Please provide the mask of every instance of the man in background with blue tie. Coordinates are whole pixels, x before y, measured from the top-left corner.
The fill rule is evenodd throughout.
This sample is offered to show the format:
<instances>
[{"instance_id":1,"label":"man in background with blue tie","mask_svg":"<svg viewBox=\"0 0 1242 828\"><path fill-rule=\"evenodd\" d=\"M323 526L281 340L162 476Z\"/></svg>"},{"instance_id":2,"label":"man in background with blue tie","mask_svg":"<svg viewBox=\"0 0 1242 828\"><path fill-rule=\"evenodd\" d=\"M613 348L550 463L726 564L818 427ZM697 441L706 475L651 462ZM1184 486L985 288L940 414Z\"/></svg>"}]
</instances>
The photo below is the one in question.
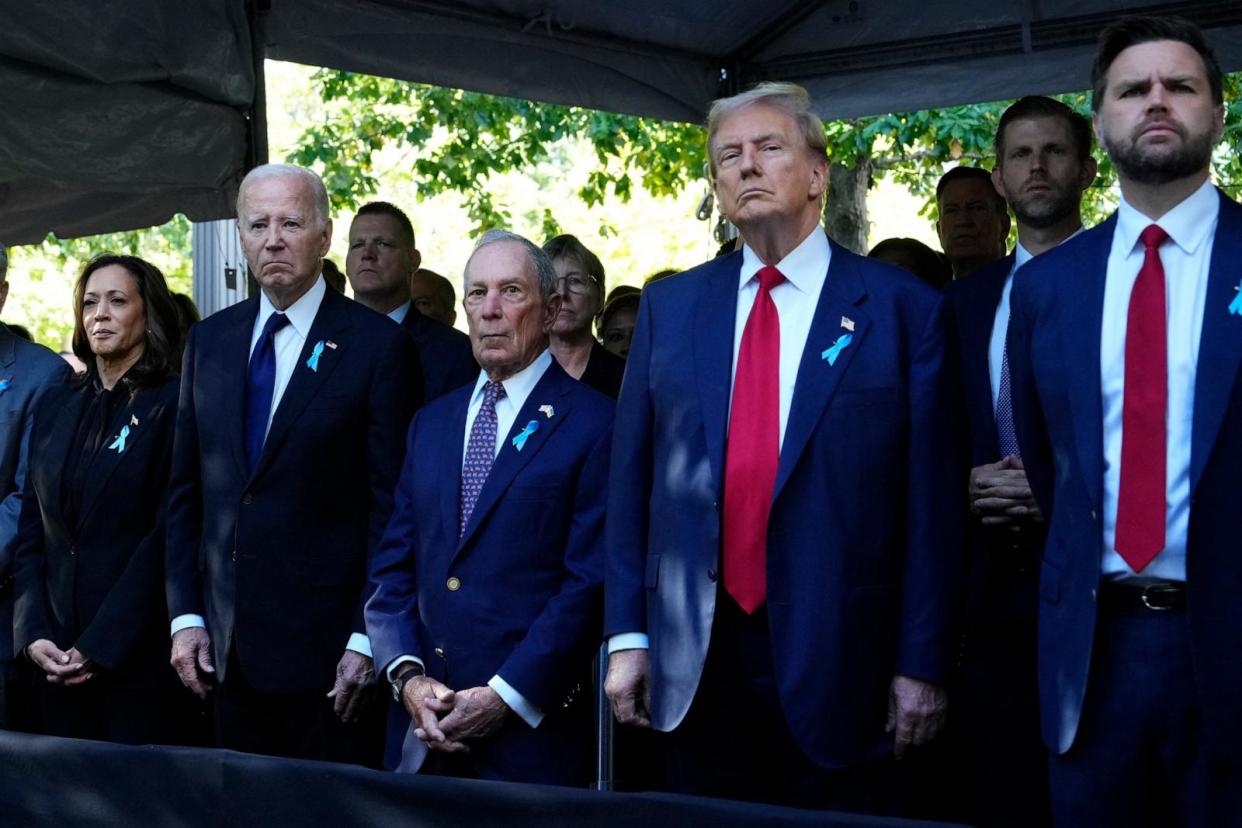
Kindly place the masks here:
<instances>
[{"instance_id":1,"label":"man in background with blue tie","mask_svg":"<svg viewBox=\"0 0 1242 828\"><path fill-rule=\"evenodd\" d=\"M791 84L765 84L714 104L708 120L709 163L720 205L746 242L741 250L646 287L618 405L608 509L606 631L610 656L606 688L620 722L670 731L670 787L677 792L855 811L890 811L888 758L934 738L943 720L954 639L950 626L957 585L960 538L945 367L942 297L906 272L853 254L828 240L820 221L828 168L824 130L804 90Z\"/></svg>"},{"instance_id":2,"label":"man in background with blue tie","mask_svg":"<svg viewBox=\"0 0 1242 828\"><path fill-rule=\"evenodd\" d=\"M386 527L401 461L404 429L422 399L422 380L412 340L377 314L327 288L320 269L332 235L326 192L318 176L302 168L272 164L253 169L242 182L237 202L242 246L262 293L196 324L187 341L174 451L168 520L167 589L172 635L172 663L185 685L202 697L214 686L218 745L248 752L379 765L382 706L366 702L378 693L362 617L368 557Z\"/></svg>"},{"instance_id":3,"label":"man in background with blue tie","mask_svg":"<svg viewBox=\"0 0 1242 828\"><path fill-rule=\"evenodd\" d=\"M1037 577L1047 527L1034 502L1022 463L1013 423L1009 367L1004 348L1009 318L1009 301L1015 270L1081 230L1080 201L1096 174L1090 121L1052 98L1033 96L1019 100L1002 114L995 138L996 159L991 179L1014 212L1019 236L1014 253L951 283L944 292L950 313L950 350L959 359L963 413L953 419L968 431L970 529L968 536L961 691L952 717L969 766L961 777L969 792L967 818L984 825L1046 825L1049 819L1045 754L1039 736L1035 670Z\"/></svg>"},{"instance_id":4,"label":"man in background with blue tie","mask_svg":"<svg viewBox=\"0 0 1242 828\"><path fill-rule=\"evenodd\" d=\"M1242 298L1242 208L1210 184L1210 159L1223 127L1222 73L1210 47L1196 26L1177 18L1129 18L1102 31L1093 72L1095 132L1117 171L1123 199L1114 217L1024 265L1013 281L1008 346L1016 426L1027 475L1050 530L1039 573L1038 672L1043 739L1052 753L1049 769L1053 816L1057 825L1237 825L1242 811L1242 557L1237 532L1242 500L1237 471L1242 461Z\"/></svg>"},{"instance_id":5,"label":"man in background with blue tie","mask_svg":"<svg viewBox=\"0 0 1242 828\"><path fill-rule=\"evenodd\" d=\"M377 662L406 713L390 724L390 757L398 769L468 777L582 786L591 779L593 738L590 664L597 647L602 611L604 509L613 413L612 401L569 376L549 354L549 334L560 308L557 273L549 257L528 239L495 229L481 237L464 271L464 302L474 354L483 371L475 384L452 392L428 405L412 421L393 517L371 568L376 591L365 608Z\"/></svg>"}]
</instances>

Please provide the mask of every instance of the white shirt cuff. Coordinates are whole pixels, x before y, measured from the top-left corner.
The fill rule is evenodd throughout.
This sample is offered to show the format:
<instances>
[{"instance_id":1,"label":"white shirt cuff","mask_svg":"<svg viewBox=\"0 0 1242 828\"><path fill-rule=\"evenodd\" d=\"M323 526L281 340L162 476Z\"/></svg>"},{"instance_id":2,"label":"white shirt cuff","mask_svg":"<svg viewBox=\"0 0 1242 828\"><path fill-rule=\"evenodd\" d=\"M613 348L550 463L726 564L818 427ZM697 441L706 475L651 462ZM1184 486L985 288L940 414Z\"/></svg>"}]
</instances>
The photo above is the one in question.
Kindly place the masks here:
<instances>
[{"instance_id":1,"label":"white shirt cuff","mask_svg":"<svg viewBox=\"0 0 1242 828\"><path fill-rule=\"evenodd\" d=\"M488 682L488 686L492 688L511 709L528 725L532 728L536 728L542 721L544 714L540 709L527 701L525 697L498 675L494 675Z\"/></svg>"},{"instance_id":2,"label":"white shirt cuff","mask_svg":"<svg viewBox=\"0 0 1242 828\"><path fill-rule=\"evenodd\" d=\"M399 668L407 664L416 664L425 670L425 664L420 658L410 655L404 654L393 659L386 668L385 673L389 682L391 682L399 672Z\"/></svg>"},{"instance_id":3,"label":"white shirt cuff","mask_svg":"<svg viewBox=\"0 0 1242 828\"><path fill-rule=\"evenodd\" d=\"M347 644L347 650L350 650L370 658L372 657L372 651L368 635L361 633L352 633Z\"/></svg>"},{"instance_id":4,"label":"white shirt cuff","mask_svg":"<svg viewBox=\"0 0 1242 828\"><path fill-rule=\"evenodd\" d=\"M175 617L172 621L170 627L170 637L174 635L181 630L195 627L202 628L206 627L205 620L202 616L194 614L185 614Z\"/></svg>"},{"instance_id":5,"label":"white shirt cuff","mask_svg":"<svg viewBox=\"0 0 1242 828\"><path fill-rule=\"evenodd\" d=\"M621 633L609 637L608 642L608 653L611 654L622 650L637 649L649 649L649 642L647 634L643 633Z\"/></svg>"}]
</instances>

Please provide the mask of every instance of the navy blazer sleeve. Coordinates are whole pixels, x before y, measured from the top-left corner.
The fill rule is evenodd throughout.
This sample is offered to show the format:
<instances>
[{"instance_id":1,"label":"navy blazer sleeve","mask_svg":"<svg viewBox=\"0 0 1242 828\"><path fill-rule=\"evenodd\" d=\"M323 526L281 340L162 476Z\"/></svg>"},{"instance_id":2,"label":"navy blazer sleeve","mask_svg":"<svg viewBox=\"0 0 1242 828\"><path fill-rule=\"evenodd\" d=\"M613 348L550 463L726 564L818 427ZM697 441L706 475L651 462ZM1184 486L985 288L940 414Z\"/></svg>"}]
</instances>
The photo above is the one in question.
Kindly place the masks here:
<instances>
[{"instance_id":1,"label":"navy blazer sleeve","mask_svg":"<svg viewBox=\"0 0 1242 828\"><path fill-rule=\"evenodd\" d=\"M203 500L198 434L193 393L195 354L199 325L190 329L184 353L168 492L165 561L165 582L168 611L171 619L187 614L204 615L199 557L202 536Z\"/></svg>"},{"instance_id":2,"label":"navy blazer sleeve","mask_svg":"<svg viewBox=\"0 0 1242 828\"><path fill-rule=\"evenodd\" d=\"M605 530L606 566L605 618L604 631L606 636L634 632L647 632L644 581L652 472L652 412L649 380L653 321L645 298L641 303L616 411L608 492L608 517Z\"/></svg>"},{"instance_id":3,"label":"navy blazer sleeve","mask_svg":"<svg viewBox=\"0 0 1242 828\"><path fill-rule=\"evenodd\" d=\"M603 579L604 522L612 429L607 427L602 433L588 457L579 475L573 497L572 518L564 558L564 578L559 591L548 600L542 612L535 618L526 635L499 669L498 674L529 701L546 710L562 700L565 687L573 684L573 671L586 661L575 660L574 655L590 651L599 638L599 602Z\"/></svg>"}]
</instances>

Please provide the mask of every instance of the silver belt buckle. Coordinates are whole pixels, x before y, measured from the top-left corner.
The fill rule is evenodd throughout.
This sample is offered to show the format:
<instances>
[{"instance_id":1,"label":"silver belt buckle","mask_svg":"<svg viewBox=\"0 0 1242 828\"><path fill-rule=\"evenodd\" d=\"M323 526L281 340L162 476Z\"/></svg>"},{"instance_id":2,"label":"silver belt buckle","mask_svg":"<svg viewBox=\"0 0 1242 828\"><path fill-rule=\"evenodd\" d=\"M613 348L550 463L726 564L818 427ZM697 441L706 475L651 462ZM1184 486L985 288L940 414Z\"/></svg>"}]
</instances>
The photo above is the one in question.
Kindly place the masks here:
<instances>
[{"instance_id":1,"label":"silver belt buckle","mask_svg":"<svg viewBox=\"0 0 1242 828\"><path fill-rule=\"evenodd\" d=\"M1177 594L1177 589L1166 584L1151 584L1144 588L1141 594L1141 601L1147 609L1158 612L1168 611L1174 609L1171 601L1167 603L1159 603L1159 595L1170 599ZM1158 602L1153 604L1153 599Z\"/></svg>"}]
</instances>

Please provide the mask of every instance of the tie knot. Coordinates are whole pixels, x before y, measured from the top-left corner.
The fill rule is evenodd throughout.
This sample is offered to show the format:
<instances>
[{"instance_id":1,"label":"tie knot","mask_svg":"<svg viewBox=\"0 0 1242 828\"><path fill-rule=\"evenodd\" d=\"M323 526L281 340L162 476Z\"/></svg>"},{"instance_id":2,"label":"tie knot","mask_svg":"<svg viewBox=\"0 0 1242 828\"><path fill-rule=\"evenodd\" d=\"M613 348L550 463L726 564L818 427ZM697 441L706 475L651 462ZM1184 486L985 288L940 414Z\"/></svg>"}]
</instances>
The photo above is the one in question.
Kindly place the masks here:
<instances>
[{"instance_id":1,"label":"tie knot","mask_svg":"<svg viewBox=\"0 0 1242 828\"><path fill-rule=\"evenodd\" d=\"M263 332L263 336L272 336L288 324L289 320L285 313L276 312L269 317L265 324Z\"/></svg>"},{"instance_id":2,"label":"tie knot","mask_svg":"<svg viewBox=\"0 0 1242 828\"><path fill-rule=\"evenodd\" d=\"M502 382L486 381L484 388L484 405L494 407L500 399L504 398L506 393Z\"/></svg>"},{"instance_id":3,"label":"tie knot","mask_svg":"<svg viewBox=\"0 0 1242 828\"><path fill-rule=\"evenodd\" d=\"M759 281L761 290L770 291L776 286L785 280L785 276L774 266L765 266L758 271L756 275Z\"/></svg>"},{"instance_id":4,"label":"tie knot","mask_svg":"<svg viewBox=\"0 0 1242 828\"><path fill-rule=\"evenodd\" d=\"M1147 249L1159 248L1169 237L1166 231L1157 225L1153 224L1143 230L1140 236L1141 239Z\"/></svg>"}]
</instances>

